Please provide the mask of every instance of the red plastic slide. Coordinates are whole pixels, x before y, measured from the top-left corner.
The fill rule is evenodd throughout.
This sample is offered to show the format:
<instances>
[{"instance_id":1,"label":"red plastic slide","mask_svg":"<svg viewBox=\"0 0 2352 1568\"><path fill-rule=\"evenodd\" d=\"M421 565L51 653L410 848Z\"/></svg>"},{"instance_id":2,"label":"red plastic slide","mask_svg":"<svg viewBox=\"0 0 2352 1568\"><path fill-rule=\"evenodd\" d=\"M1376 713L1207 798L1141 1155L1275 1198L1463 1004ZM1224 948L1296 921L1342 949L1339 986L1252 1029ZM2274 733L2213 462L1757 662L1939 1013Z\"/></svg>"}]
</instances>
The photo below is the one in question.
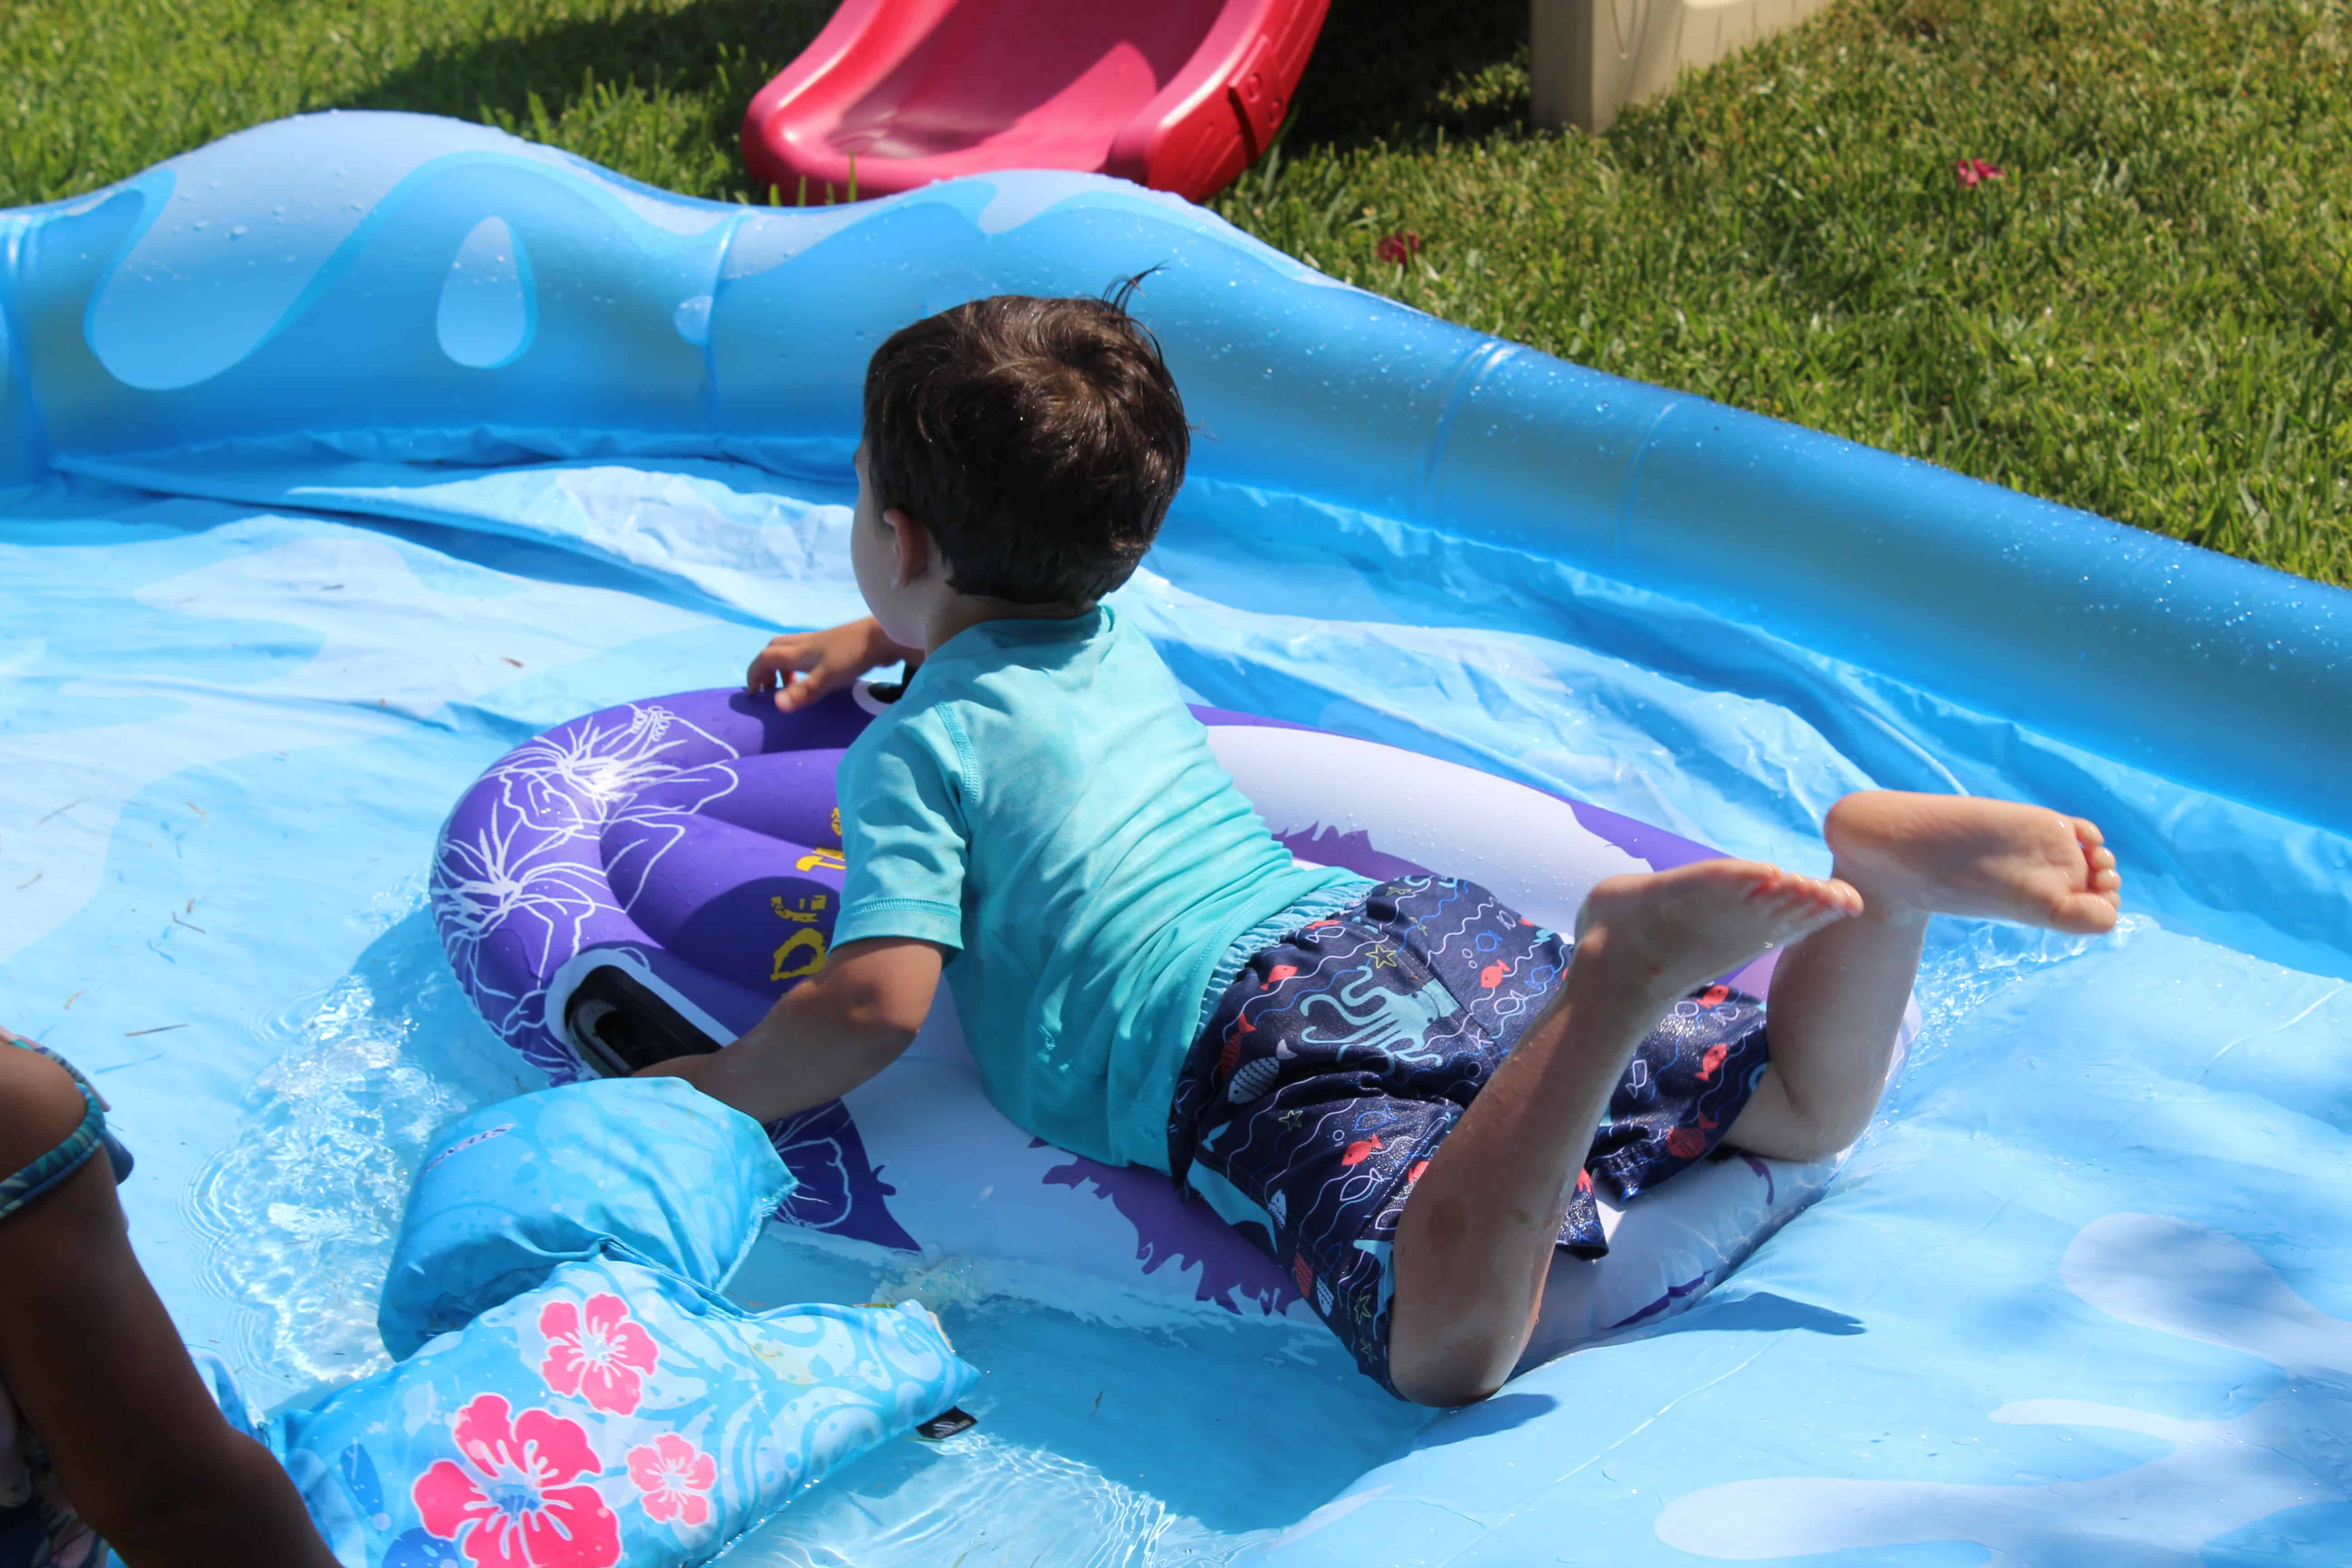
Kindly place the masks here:
<instances>
[{"instance_id":1,"label":"red plastic slide","mask_svg":"<svg viewBox=\"0 0 2352 1568\"><path fill-rule=\"evenodd\" d=\"M1282 121L1325 17L1328 0L845 0L818 38L751 100L742 131L746 163L754 178L778 187L786 202L845 198L853 179L859 195L892 194L942 178L995 170L1040 167L1106 172L1198 200L1222 187L1261 155Z\"/></svg>"}]
</instances>

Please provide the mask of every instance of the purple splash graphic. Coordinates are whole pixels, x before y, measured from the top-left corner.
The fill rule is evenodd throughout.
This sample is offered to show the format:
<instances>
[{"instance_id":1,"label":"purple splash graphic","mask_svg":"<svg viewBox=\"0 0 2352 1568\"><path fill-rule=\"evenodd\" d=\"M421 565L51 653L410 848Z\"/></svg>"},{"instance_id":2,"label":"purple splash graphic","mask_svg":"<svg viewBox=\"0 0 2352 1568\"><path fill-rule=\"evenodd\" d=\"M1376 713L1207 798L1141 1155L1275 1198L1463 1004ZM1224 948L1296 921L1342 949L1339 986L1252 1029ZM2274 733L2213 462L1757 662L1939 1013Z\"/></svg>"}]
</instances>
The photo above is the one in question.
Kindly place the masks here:
<instances>
[{"instance_id":1,"label":"purple splash graphic","mask_svg":"<svg viewBox=\"0 0 2352 1568\"><path fill-rule=\"evenodd\" d=\"M797 1184L778 1207L776 1218L789 1223L911 1252L920 1246L892 1215L885 1200L897 1190L881 1180L880 1169L871 1164L854 1121L843 1102L836 1100L769 1126L770 1138Z\"/></svg>"},{"instance_id":2,"label":"purple splash graphic","mask_svg":"<svg viewBox=\"0 0 2352 1568\"><path fill-rule=\"evenodd\" d=\"M1545 791L1570 806L1580 825L1597 837L1651 866L1654 870L1664 870L1702 860L1719 858L1721 852L1664 829L1552 791Z\"/></svg>"},{"instance_id":3,"label":"purple splash graphic","mask_svg":"<svg viewBox=\"0 0 2352 1568\"><path fill-rule=\"evenodd\" d=\"M1367 831L1344 832L1315 824L1306 831L1276 836L1292 855L1324 865L1337 867L1381 881L1407 876L1430 874L1428 868L1373 847Z\"/></svg>"},{"instance_id":4,"label":"purple splash graphic","mask_svg":"<svg viewBox=\"0 0 2352 1568\"><path fill-rule=\"evenodd\" d=\"M1196 1260L1202 1267L1194 1299L1216 1303L1238 1314L1246 1300L1271 1316L1299 1298L1286 1270L1202 1205L1186 1201L1174 1183L1162 1173L1138 1166L1117 1167L1076 1155L1045 1172L1044 1181L1107 1197L1137 1231L1136 1257L1148 1275L1172 1261L1180 1271ZM1041 1140L1032 1140L1031 1148L1047 1147Z\"/></svg>"},{"instance_id":5,"label":"purple splash graphic","mask_svg":"<svg viewBox=\"0 0 2352 1568\"><path fill-rule=\"evenodd\" d=\"M1213 727L1283 729L1316 732L1313 726L1276 718L1193 703L1189 710L1203 725Z\"/></svg>"},{"instance_id":6,"label":"purple splash graphic","mask_svg":"<svg viewBox=\"0 0 2352 1568\"><path fill-rule=\"evenodd\" d=\"M1708 1276L1704 1274L1683 1284L1670 1286L1664 1295L1623 1320L1606 1326L1604 1331L1612 1332L1643 1321L1667 1310L1675 1303L1704 1289L1708 1284Z\"/></svg>"}]
</instances>

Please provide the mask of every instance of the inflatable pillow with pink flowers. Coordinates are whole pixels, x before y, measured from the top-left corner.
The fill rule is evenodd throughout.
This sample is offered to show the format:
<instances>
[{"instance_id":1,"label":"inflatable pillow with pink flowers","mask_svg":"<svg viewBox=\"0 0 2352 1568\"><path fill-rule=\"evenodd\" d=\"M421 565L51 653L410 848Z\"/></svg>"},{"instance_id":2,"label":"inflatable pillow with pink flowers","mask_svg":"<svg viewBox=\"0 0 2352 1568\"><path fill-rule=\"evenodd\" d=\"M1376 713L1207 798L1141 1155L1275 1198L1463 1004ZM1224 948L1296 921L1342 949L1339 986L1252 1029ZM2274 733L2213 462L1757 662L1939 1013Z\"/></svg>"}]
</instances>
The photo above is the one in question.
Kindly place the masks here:
<instances>
[{"instance_id":1,"label":"inflatable pillow with pink flowers","mask_svg":"<svg viewBox=\"0 0 2352 1568\"><path fill-rule=\"evenodd\" d=\"M479 1110L452 1127L419 1178L383 1310L388 1340L424 1342L406 1360L278 1421L268 1435L339 1559L355 1568L653 1568L708 1562L827 1471L947 1412L978 1380L922 1307L794 1305L752 1313L719 1292L785 1183L758 1125L670 1080L628 1080L544 1091ZM394 1298L450 1304L425 1288L446 1262L468 1296L463 1325L424 1340ZM467 1154L499 1146L469 1173Z\"/></svg>"}]
</instances>

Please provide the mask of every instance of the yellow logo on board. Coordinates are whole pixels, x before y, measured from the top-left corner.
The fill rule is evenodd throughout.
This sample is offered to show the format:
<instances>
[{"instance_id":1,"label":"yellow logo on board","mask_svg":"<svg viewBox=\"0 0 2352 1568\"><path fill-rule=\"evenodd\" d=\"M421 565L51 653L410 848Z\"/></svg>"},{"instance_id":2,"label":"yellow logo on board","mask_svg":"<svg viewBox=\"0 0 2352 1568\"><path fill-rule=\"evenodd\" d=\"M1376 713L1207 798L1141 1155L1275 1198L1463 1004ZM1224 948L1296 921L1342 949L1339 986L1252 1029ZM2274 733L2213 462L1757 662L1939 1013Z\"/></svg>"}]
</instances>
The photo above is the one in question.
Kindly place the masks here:
<instances>
[{"instance_id":1,"label":"yellow logo on board","mask_svg":"<svg viewBox=\"0 0 2352 1568\"><path fill-rule=\"evenodd\" d=\"M777 982L803 978L815 973L823 968L827 955L827 942L824 932L814 927L805 927L795 931L774 952L770 980Z\"/></svg>"},{"instance_id":2,"label":"yellow logo on board","mask_svg":"<svg viewBox=\"0 0 2352 1568\"><path fill-rule=\"evenodd\" d=\"M829 894L821 891L798 900L794 905L788 908L782 896L772 897L772 910L780 918L800 924L811 924L818 921L828 905Z\"/></svg>"}]
</instances>

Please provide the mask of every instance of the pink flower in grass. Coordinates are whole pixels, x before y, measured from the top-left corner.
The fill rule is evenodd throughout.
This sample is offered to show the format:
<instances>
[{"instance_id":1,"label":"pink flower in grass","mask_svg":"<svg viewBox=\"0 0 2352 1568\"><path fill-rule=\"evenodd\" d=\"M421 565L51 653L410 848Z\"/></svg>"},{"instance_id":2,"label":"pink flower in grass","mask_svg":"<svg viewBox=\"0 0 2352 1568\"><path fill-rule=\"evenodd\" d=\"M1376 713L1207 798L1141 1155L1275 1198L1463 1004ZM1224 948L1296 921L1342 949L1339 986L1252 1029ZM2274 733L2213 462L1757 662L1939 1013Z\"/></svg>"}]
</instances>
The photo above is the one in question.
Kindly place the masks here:
<instances>
[{"instance_id":1,"label":"pink flower in grass","mask_svg":"<svg viewBox=\"0 0 2352 1568\"><path fill-rule=\"evenodd\" d=\"M471 1468L439 1459L412 1486L412 1498L426 1532L457 1544L479 1568L612 1568L621 1556L618 1522L593 1485L566 1485L603 1468L579 1425L541 1409L530 1409L509 1422L509 1403L496 1394L481 1394L467 1405L453 1424L453 1436Z\"/></svg>"},{"instance_id":2,"label":"pink flower in grass","mask_svg":"<svg viewBox=\"0 0 2352 1568\"><path fill-rule=\"evenodd\" d=\"M2002 170L1980 159L1962 158L1957 162L1956 175L1961 188L1973 189L1982 183L2004 178Z\"/></svg>"},{"instance_id":3,"label":"pink flower in grass","mask_svg":"<svg viewBox=\"0 0 2352 1568\"><path fill-rule=\"evenodd\" d=\"M1402 231L1382 237L1377 244L1376 252L1380 259L1391 262L1402 268L1411 261L1422 246L1422 237L1415 231Z\"/></svg>"},{"instance_id":4,"label":"pink flower in grass","mask_svg":"<svg viewBox=\"0 0 2352 1568\"><path fill-rule=\"evenodd\" d=\"M627 1457L628 1476L642 1494L645 1511L656 1521L674 1520L683 1527L700 1527L711 1517L708 1494L716 1482L715 1460L677 1433L663 1433L654 1444L631 1449Z\"/></svg>"},{"instance_id":5,"label":"pink flower in grass","mask_svg":"<svg viewBox=\"0 0 2352 1568\"><path fill-rule=\"evenodd\" d=\"M643 1377L656 1371L659 1354L655 1342L638 1323L630 1320L628 1305L616 1295L602 1293L590 1297L583 1311L568 1300L551 1301L542 1310L538 1325L548 1344L540 1371L548 1387L555 1393L581 1397L596 1409L621 1415L633 1414L640 1402Z\"/></svg>"}]
</instances>

